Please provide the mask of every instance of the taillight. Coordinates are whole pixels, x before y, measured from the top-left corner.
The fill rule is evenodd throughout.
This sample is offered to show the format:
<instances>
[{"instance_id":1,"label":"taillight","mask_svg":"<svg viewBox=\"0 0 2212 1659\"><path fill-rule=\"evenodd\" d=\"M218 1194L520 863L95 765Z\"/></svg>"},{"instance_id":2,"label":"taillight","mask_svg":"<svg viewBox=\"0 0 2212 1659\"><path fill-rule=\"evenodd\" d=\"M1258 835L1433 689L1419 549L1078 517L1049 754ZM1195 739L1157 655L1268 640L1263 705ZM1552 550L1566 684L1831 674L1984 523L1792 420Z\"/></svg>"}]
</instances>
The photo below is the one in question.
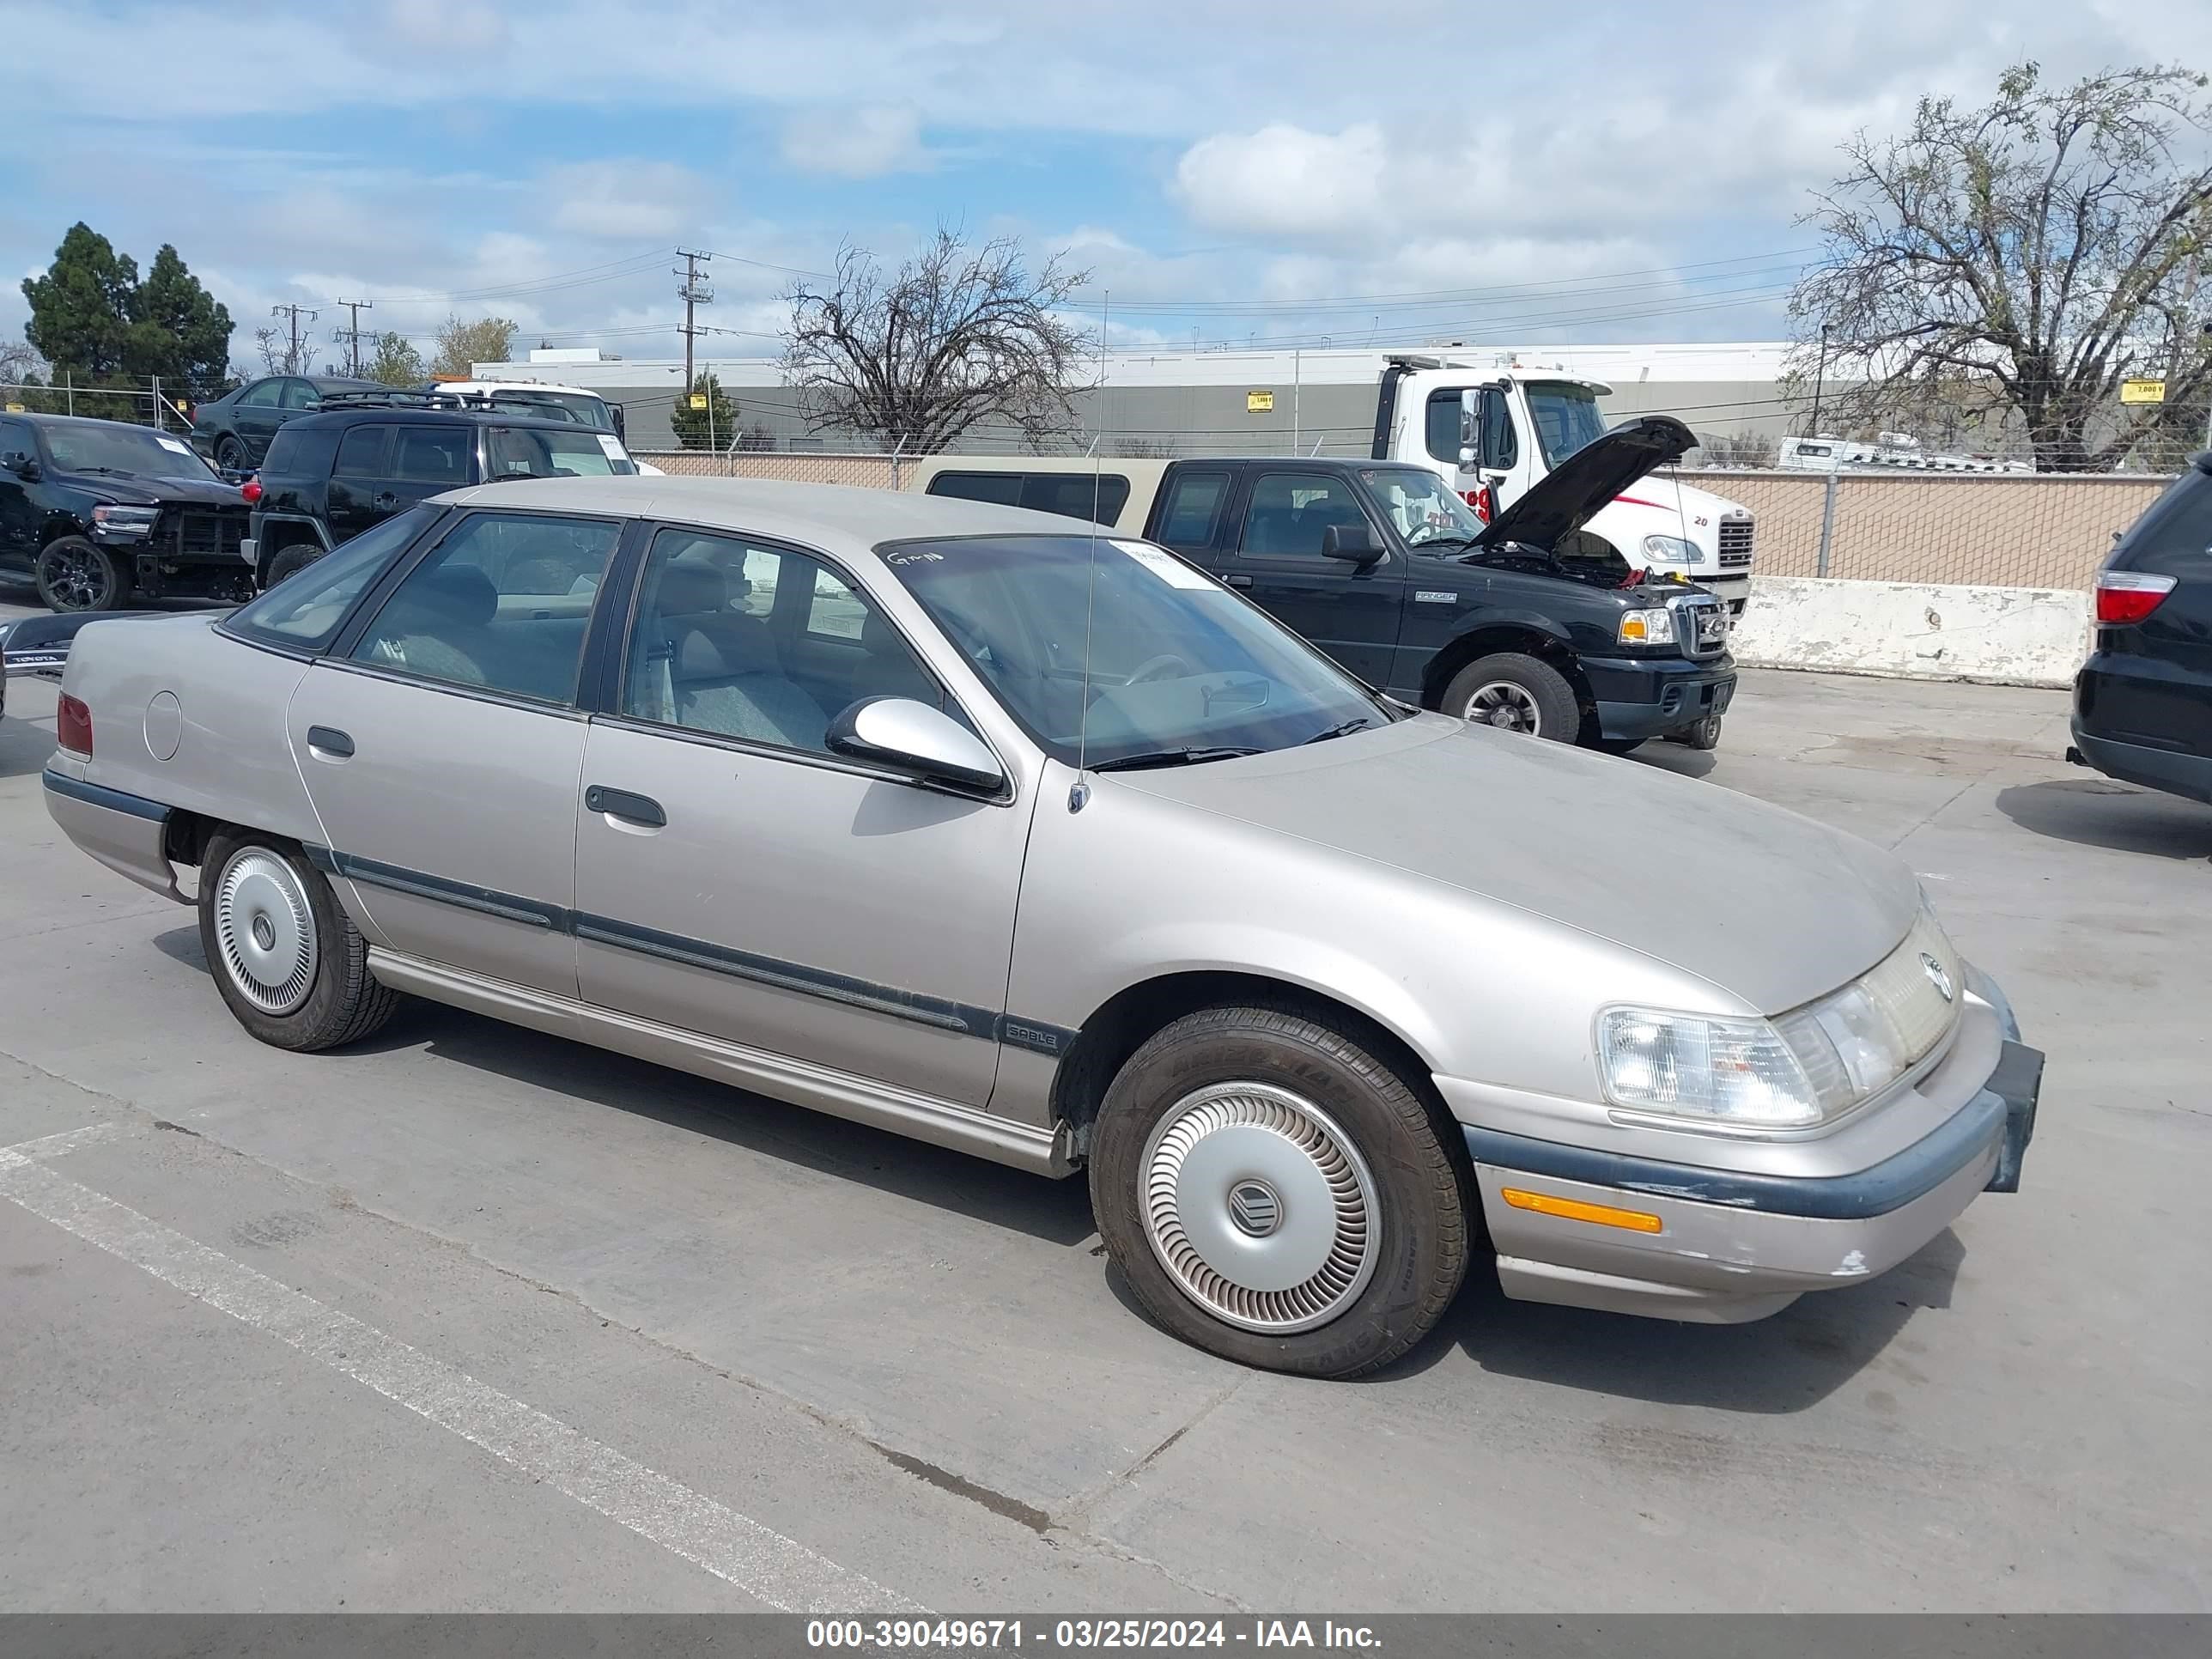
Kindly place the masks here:
<instances>
[{"instance_id":1,"label":"taillight","mask_svg":"<svg viewBox=\"0 0 2212 1659\"><path fill-rule=\"evenodd\" d=\"M242 495L248 505L257 504L263 497L263 488L257 476L247 477L240 487Z\"/></svg>"},{"instance_id":2,"label":"taillight","mask_svg":"<svg viewBox=\"0 0 2212 1659\"><path fill-rule=\"evenodd\" d=\"M88 758L93 754L93 728L91 714L88 705L79 698L64 693L58 697L57 708L57 738L58 748Z\"/></svg>"},{"instance_id":3,"label":"taillight","mask_svg":"<svg viewBox=\"0 0 2212 1659\"><path fill-rule=\"evenodd\" d=\"M2095 615L2099 623L2125 624L2138 623L2149 617L2176 586L2174 576L2126 571L2106 570L2100 573L2095 587Z\"/></svg>"}]
</instances>

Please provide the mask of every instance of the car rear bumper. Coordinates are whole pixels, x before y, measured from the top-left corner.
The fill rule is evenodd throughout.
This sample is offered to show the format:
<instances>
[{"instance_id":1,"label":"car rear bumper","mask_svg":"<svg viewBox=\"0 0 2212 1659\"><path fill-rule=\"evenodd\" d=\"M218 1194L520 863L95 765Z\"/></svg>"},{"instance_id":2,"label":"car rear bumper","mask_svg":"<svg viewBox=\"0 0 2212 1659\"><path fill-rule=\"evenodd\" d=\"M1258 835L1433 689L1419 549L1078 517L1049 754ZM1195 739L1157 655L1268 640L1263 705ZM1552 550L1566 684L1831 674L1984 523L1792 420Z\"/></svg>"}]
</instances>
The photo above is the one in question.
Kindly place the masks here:
<instances>
[{"instance_id":1,"label":"car rear bumper","mask_svg":"<svg viewBox=\"0 0 2212 1659\"><path fill-rule=\"evenodd\" d=\"M2014 1192L2034 1126L2043 1055L2021 1043L2000 991L1977 974L1976 993L1996 1015L1996 1062L1962 1103L1926 1134L1867 1167L1839 1175L1793 1176L1712 1168L1631 1156L1462 1123L1504 1291L1513 1297L1694 1322L1733 1323L1768 1316L1806 1292L1858 1284L1909 1258L1939 1234L1983 1191Z\"/></svg>"},{"instance_id":2,"label":"car rear bumper","mask_svg":"<svg viewBox=\"0 0 2212 1659\"><path fill-rule=\"evenodd\" d=\"M1601 736L1617 739L1646 738L1682 729L1702 719L1725 712L1738 679L1732 659L1724 654L1706 663L1682 659L1584 659L1582 667L1592 688Z\"/></svg>"},{"instance_id":3,"label":"car rear bumper","mask_svg":"<svg viewBox=\"0 0 2212 1659\"><path fill-rule=\"evenodd\" d=\"M43 773L44 792L49 815L71 842L94 860L139 884L179 902L190 902L179 888L174 869L166 854L168 806L137 795L88 782L82 775L82 763L59 756Z\"/></svg>"},{"instance_id":4,"label":"car rear bumper","mask_svg":"<svg viewBox=\"0 0 2212 1659\"><path fill-rule=\"evenodd\" d=\"M2099 737L2086 731L2077 719L2071 726L2075 750L2081 763L2112 778L2212 805L2212 757Z\"/></svg>"}]
</instances>

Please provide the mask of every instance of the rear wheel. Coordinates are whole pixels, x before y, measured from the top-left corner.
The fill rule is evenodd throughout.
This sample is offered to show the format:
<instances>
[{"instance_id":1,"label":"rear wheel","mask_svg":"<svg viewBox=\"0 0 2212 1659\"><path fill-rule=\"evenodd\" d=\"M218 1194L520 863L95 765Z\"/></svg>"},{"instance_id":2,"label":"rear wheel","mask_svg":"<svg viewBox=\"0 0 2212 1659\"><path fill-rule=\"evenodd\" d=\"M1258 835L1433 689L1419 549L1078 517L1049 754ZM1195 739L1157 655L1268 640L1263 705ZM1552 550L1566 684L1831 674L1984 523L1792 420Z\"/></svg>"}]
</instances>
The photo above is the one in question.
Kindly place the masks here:
<instances>
[{"instance_id":1,"label":"rear wheel","mask_svg":"<svg viewBox=\"0 0 2212 1659\"><path fill-rule=\"evenodd\" d=\"M317 561L322 556L322 549L312 544L293 544L280 550L270 562L264 586L273 586Z\"/></svg>"},{"instance_id":2,"label":"rear wheel","mask_svg":"<svg viewBox=\"0 0 2212 1659\"><path fill-rule=\"evenodd\" d=\"M235 1018L255 1037L274 1046L300 1051L319 1050L360 1040L385 1024L398 1006L398 994L374 980L367 970L365 942L323 878L296 850L276 842L252 836L218 835L210 842L203 859L198 908L203 947L219 991Z\"/></svg>"},{"instance_id":3,"label":"rear wheel","mask_svg":"<svg viewBox=\"0 0 2212 1659\"><path fill-rule=\"evenodd\" d=\"M1251 1006L1206 1009L1174 1022L1145 1042L1117 1073L1100 1111L1089 1168L1094 1208L1103 1237L1146 1310L1176 1336L1244 1364L1326 1378L1361 1375L1396 1359L1435 1327L1457 1291L1468 1262L1468 1222L1459 1169L1423 1099L1392 1066L1341 1031L1288 1010Z\"/></svg>"},{"instance_id":4,"label":"rear wheel","mask_svg":"<svg viewBox=\"0 0 2212 1659\"><path fill-rule=\"evenodd\" d=\"M214 453L216 464L219 470L244 471L249 465L246 452L241 441L234 435L226 434L217 443Z\"/></svg>"},{"instance_id":5,"label":"rear wheel","mask_svg":"<svg viewBox=\"0 0 2212 1659\"><path fill-rule=\"evenodd\" d=\"M1536 657L1520 653L1498 653L1480 659L1458 672L1448 684L1441 700L1441 711L1473 722L1571 743L1580 732L1581 715L1573 686L1559 672Z\"/></svg>"},{"instance_id":6,"label":"rear wheel","mask_svg":"<svg viewBox=\"0 0 2212 1659\"><path fill-rule=\"evenodd\" d=\"M51 611L59 613L89 612L116 609L128 595L131 583L114 554L82 538L65 536L40 550L34 566L34 578L40 596Z\"/></svg>"}]
</instances>

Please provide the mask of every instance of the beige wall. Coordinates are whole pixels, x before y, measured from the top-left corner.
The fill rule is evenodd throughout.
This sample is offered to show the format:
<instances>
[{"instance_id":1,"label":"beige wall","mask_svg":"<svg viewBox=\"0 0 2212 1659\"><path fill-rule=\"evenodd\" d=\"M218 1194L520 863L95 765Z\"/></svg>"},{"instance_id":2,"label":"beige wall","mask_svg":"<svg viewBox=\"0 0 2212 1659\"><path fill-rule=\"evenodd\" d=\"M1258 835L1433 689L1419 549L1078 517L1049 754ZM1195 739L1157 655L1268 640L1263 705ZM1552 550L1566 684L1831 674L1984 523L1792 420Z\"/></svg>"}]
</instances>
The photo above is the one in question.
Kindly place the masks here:
<instances>
[{"instance_id":1,"label":"beige wall","mask_svg":"<svg viewBox=\"0 0 2212 1659\"><path fill-rule=\"evenodd\" d=\"M1729 471L1682 473L1684 480L1744 506L1757 517L1755 571L1763 575L2075 590L2087 589L2110 549L2113 532L2126 528L2166 486L2163 478L2119 477L1837 476L1828 568L1819 568L1827 475ZM896 488L900 471L888 455L806 453L640 453L640 457L671 473L719 475Z\"/></svg>"},{"instance_id":2,"label":"beige wall","mask_svg":"<svg viewBox=\"0 0 2212 1659\"><path fill-rule=\"evenodd\" d=\"M1838 475L1827 570L1818 568L1826 475L1717 471L1682 474L1687 482L1747 507L1758 519L1755 569L1762 575L2078 590L2088 588L2111 547L2113 532L2125 529L2166 486L2164 478L2034 477L1908 477Z\"/></svg>"}]
</instances>

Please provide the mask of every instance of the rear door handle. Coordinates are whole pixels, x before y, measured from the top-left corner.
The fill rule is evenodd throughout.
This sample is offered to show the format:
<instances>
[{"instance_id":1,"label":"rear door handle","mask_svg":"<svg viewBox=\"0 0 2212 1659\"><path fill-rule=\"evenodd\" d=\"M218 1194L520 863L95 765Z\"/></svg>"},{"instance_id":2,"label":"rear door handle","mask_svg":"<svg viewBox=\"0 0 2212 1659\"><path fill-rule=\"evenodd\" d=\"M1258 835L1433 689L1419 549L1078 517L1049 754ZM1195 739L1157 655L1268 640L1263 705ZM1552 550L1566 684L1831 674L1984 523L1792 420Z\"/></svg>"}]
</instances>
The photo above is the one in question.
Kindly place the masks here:
<instances>
[{"instance_id":1,"label":"rear door handle","mask_svg":"<svg viewBox=\"0 0 2212 1659\"><path fill-rule=\"evenodd\" d=\"M652 828L665 827L667 822L665 811L658 801L644 795L600 786L589 786L585 794L585 804L588 811L601 812Z\"/></svg>"},{"instance_id":2,"label":"rear door handle","mask_svg":"<svg viewBox=\"0 0 2212 1659\"><path fill-rule=\"evenodd\" d=\"M1240 587L1250 587L1253 583L1253 579L1249 574L1231 574L1224 579L1227 586Z\"/></svg>"},{"instance_id":3,"label":"rear door handle","mask_svg":"<svg viewBox=\"0 0 2212 1659\"><path fill-rule=\"evenodd\" d=\"M350 758L356 754L356 744L349 734L336 728L317 725L307 727L307 739L310 748L336 758Z\"/></svg>"}]
</instances>

